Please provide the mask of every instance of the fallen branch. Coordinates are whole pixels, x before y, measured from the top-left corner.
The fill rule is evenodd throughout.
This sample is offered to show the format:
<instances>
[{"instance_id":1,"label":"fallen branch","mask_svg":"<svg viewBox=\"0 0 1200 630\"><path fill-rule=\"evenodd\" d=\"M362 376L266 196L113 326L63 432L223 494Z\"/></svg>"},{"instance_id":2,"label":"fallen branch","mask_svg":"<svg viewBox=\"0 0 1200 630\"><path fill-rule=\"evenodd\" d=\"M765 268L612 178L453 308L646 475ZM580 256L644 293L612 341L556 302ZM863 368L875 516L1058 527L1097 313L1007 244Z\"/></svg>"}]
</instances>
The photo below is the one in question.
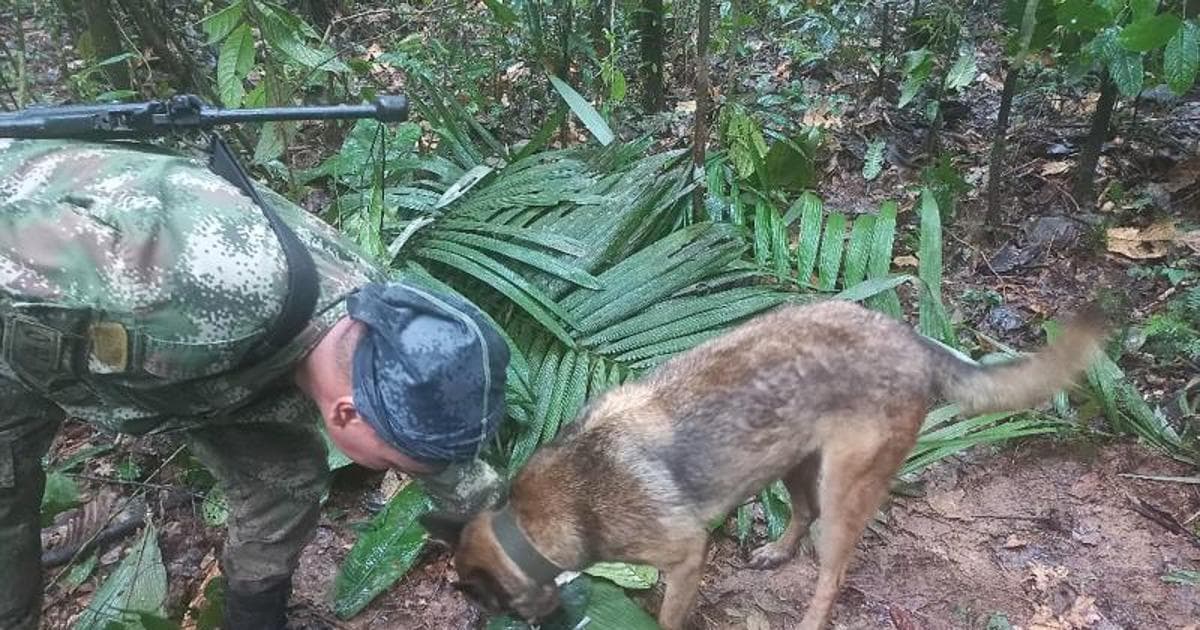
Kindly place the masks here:
<instances>
[{"instance_id":1,"label":"fallen branch","mask_svg":"<svg viewBox=\"0 0 1200 630\"><path fill-rule=\"evenodd\" d=\"M94 549L100 548L139 530L144 524L147 511L147 504L144 498L138 496L129 501L114 515L106 519L107 524L96 532L88 531L95 526L89 523L85 523L86 530L74 535L67 535L62 545L42 550L42 564L45 568L60 566L69 562L76 557L83 557ZM161 501L161 508L165 510L185 504L193 497L187 492L176 492L169 495ZM62 528L68 532L77 523L69 522ZM94 520L84 517L84 521ZM81 516L87 512L80 512Z\"/></svg>"},{"instance_id":2,"label":"fallen branch","mask_svg":"<svg viewBox=\"0 0 1200 630\"><path fill-rule=\"evenodd\" d=\"M1168 531L1183 537L1196 547L1200 549L1200 537L1183 525L1171 514L1139 498L1126 493L1126 497L1131 503L1131 510L1156 523Z\"/></svg>"}]
</instances>

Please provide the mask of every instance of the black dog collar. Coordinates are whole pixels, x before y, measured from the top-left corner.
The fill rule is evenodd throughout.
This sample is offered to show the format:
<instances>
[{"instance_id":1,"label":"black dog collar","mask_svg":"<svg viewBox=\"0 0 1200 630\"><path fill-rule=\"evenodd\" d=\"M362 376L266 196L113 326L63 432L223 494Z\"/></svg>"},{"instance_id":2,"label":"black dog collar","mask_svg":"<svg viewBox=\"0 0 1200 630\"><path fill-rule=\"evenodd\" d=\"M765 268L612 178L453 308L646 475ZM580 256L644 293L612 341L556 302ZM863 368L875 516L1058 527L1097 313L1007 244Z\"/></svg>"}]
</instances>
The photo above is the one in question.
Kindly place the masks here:
<instances>
[{"instance_id":1,"label":"black dog collar","mask_svg":"<svg viewBox=\"0 0 1200 630\"><path fill-rule=\"evenodd\" d=\"M548 559L534 547L517 523L510 505L505 505L491 520L492 531L504 553L527 575L537 584L552 583L563 570Z\"/></svg>"}]
</instances>

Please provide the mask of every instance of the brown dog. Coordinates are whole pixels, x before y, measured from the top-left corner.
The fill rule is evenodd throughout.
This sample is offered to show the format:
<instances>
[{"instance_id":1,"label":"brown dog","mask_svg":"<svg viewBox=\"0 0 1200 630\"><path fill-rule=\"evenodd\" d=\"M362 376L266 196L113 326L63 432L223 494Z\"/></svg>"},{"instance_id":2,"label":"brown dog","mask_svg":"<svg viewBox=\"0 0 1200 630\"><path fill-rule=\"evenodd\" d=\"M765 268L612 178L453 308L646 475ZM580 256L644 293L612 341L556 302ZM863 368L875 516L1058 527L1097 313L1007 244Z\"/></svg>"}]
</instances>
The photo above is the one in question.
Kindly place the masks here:
<instances>
[{"instance_id":1,"label":"brown dog","mask_svg":"<svg viewBox=\"0 0 1200 630\"><path fill-rule=\"evenodd\" d=\"M964 413L1017 409L1038 403L1069 384L1085 368L1104 335L1098 317L1079 317L1054 344L1037 354L985 368L964 361L895 320L847 302L831 301L807 306L787 306L761 316L668 361L642 380L612 389L589 404L561 436L535 453L513 482L507 504L497 510L484 510L464 525L433 515L424 520L432 535L454 546L459 588L489 612L514 611L532 622L546 617L559 606L554 576L564 570L581 570L600 560L652 564L663 571L666 588L658 619L666 630L682 629L699 586L708 538L706 528L770 483L781 478L790 493L793 516L781 538L752 552L751 566L773 568L792 557L814 518L821 518L814 544L820 569L815 591L800 627L815 630L825 625L858 538L886 495L891 480L910 451L931 404L939 397L960 404Z\"/></svg>"}]
</instances>

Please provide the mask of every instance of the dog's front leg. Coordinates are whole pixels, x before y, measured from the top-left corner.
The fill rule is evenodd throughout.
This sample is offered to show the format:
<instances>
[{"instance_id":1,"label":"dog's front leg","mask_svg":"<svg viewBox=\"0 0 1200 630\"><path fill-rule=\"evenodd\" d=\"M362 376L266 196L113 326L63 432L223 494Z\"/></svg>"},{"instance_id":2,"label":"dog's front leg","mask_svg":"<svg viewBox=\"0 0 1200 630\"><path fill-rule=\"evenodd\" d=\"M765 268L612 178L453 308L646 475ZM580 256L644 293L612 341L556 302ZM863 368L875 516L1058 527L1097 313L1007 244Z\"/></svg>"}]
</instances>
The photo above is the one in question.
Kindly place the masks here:
<instances>
[{"instance_id":1,"label":"dog's front leg","mask_svg":"<svg viewBox=\"0 0 1200 630\"><path fill-rule=\"evenodd\" d=\"M707 553L707 533L697 540L687 543L680 541L672 544L681 551L677 556L678 560L664 567L665 592L658 616L659 625L665 630L683 630L685 622L697 595Z\"/></svg>"}]
</instances>

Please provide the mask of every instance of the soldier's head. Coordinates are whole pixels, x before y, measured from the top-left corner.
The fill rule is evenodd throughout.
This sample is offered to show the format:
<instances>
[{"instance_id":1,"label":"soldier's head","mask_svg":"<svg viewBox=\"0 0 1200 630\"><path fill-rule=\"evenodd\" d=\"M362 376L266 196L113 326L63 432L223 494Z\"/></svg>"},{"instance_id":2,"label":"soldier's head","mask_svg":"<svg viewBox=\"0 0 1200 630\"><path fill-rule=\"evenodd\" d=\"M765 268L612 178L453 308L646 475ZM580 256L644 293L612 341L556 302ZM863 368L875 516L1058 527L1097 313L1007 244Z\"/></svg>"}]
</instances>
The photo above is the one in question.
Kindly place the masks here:
<instances>
[{"instance_id":1,"label":"soldier's head","mask_svg":"<svg viewBox=\"0 0 1200 630\"><path fill-rule=\"evenodd\" d=\"M483 313L461 297L400 283L367 284L347 299L348 316L336 324L308 357L298 374L298 381L321 410L330 437L342 452L361 465L377 469L394 468L422 474L474 459L498 427L504 413L505 374L509 356L506 343Z\"/></svg>"}]
</instances>

